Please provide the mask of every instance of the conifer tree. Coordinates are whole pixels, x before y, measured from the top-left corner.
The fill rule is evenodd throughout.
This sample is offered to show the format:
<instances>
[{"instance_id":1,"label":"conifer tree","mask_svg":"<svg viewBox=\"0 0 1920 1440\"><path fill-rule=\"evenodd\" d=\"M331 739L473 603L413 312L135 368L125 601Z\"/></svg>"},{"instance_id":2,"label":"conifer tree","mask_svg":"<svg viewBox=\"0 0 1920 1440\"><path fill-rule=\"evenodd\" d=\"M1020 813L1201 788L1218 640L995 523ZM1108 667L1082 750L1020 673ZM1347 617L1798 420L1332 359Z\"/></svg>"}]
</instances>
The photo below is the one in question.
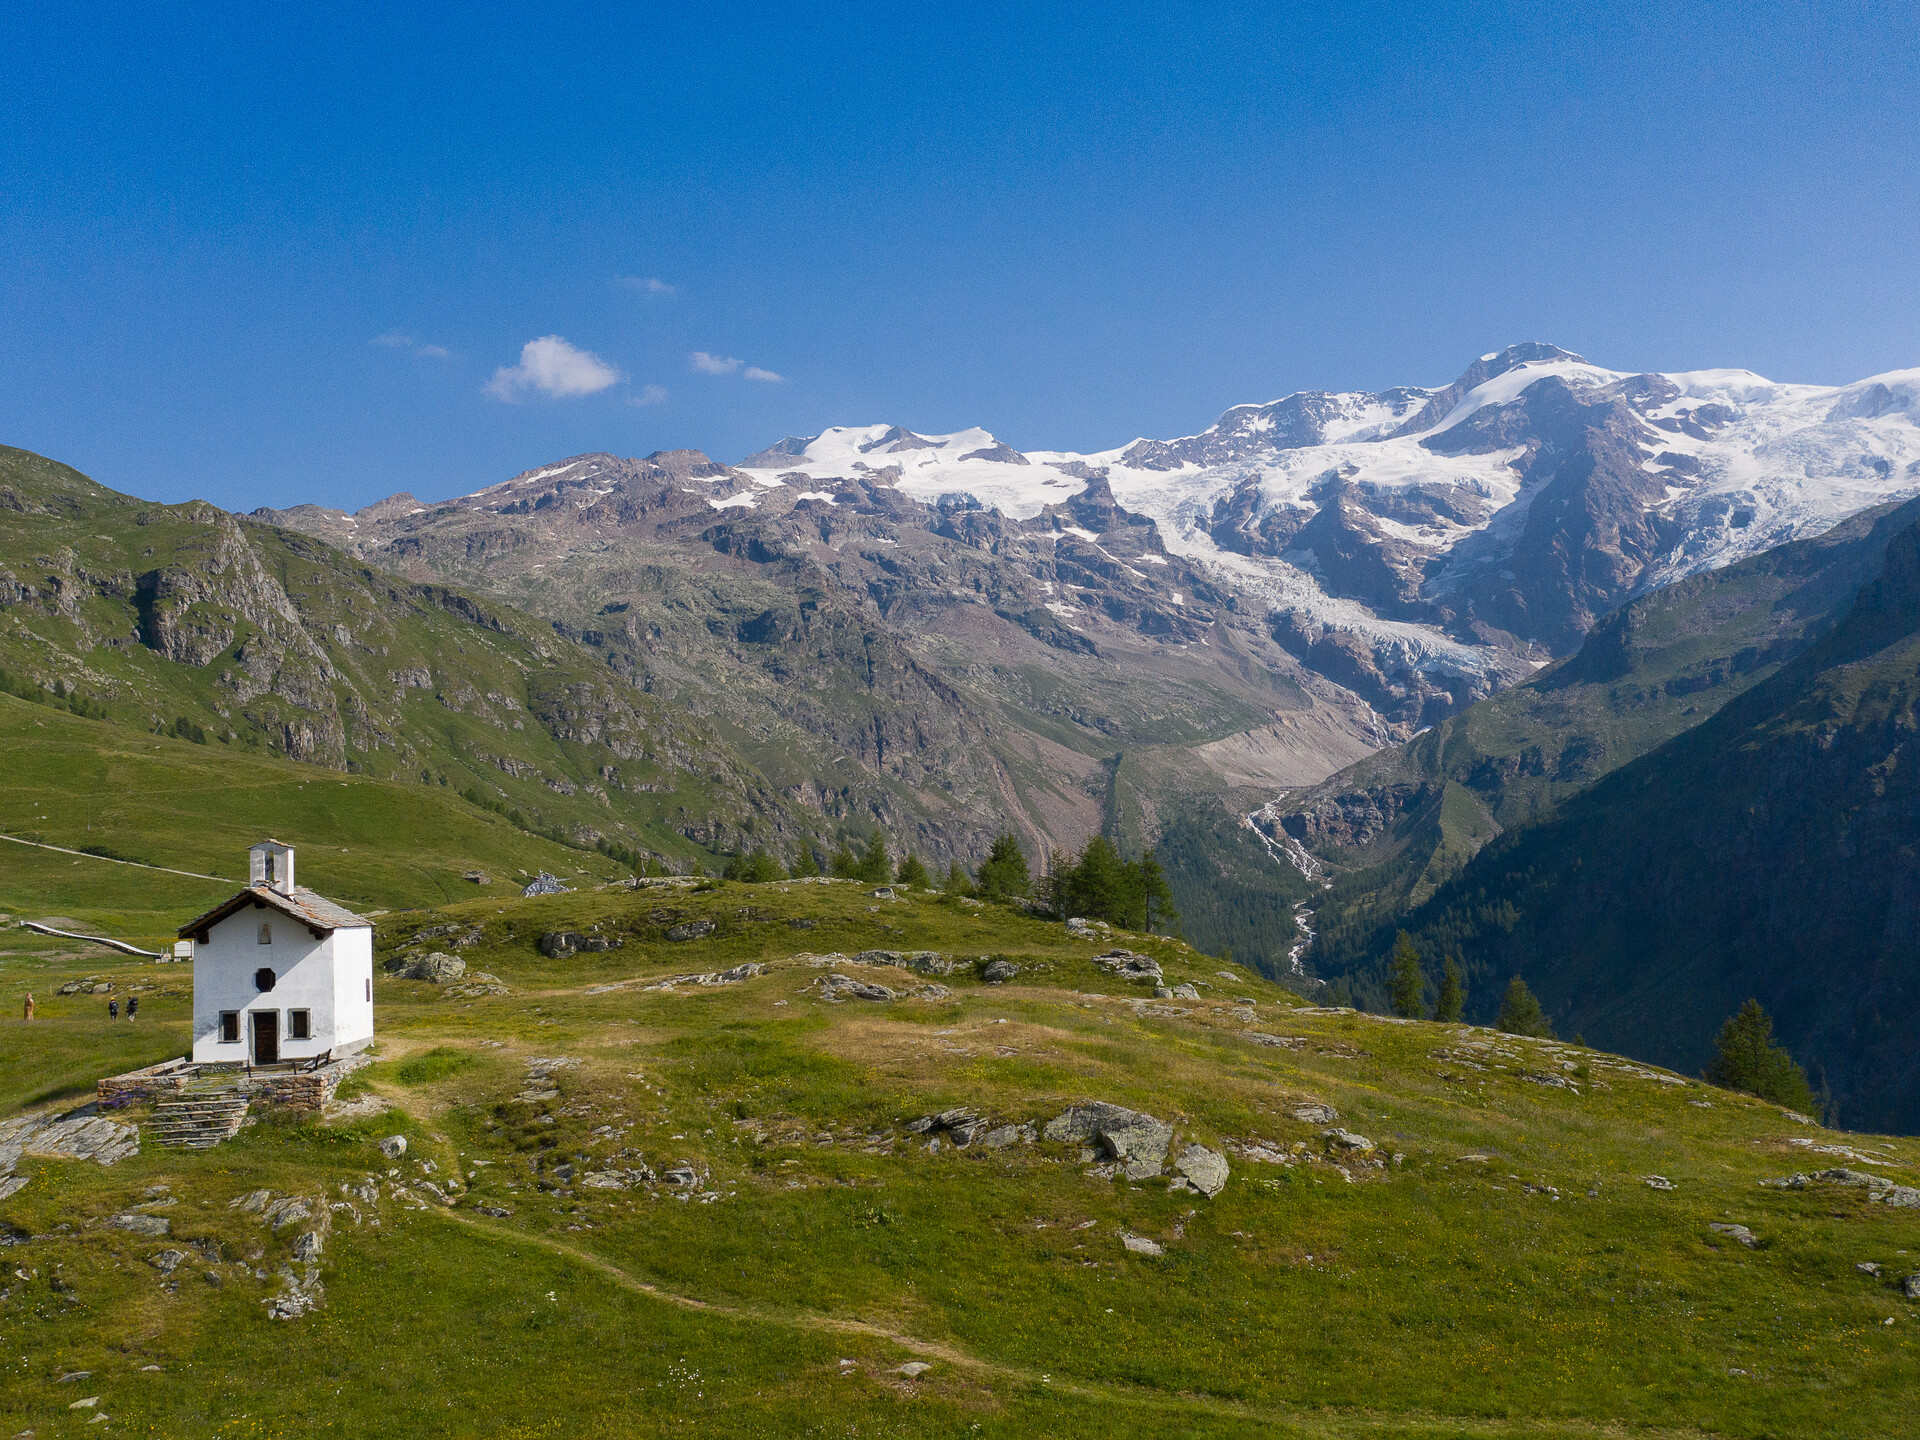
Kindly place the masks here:
<instances>
[{"instance_id":1,"label":"conifer tree","mask_svg":"<svg viewBox=\"0 0 1920 1440\"><path fill-rule=\"evenodd\" d=\"M1032 883L1027 861L1015 836L1010 833L1002 833L994 841L987 859L979 868L976 878L977 891L983 898L998 899L1027 896L1031 891Z\"/></svg>"},{"instance_id":2,"label":"conifer tree","mask_svg":"<svg viewBox=\"0 0 1920 1440\"><path fill-rule=\"evenodd\" d=\"M859 879L859 862L844 840L829 860L829 872L834 878L847 879Z\"/></svg>"},{"instance_id":3,"label":"conifer tree","mask_svg":"<svg viewBox=\"0 0 1920 1440\"><path fill-rule=\"evenodd\" d=\"M791 871L793 878L809 878L818 876L821 872L817 855L810 844L803 844Z\"/></svg>"},{"instance_id":4,"label":"conifer tree","mask_svg":"<svg viewBox=\"0 0 1920 1440\"><path fill-rule=\"evenodd\" d=\"M1805 1115L1814 1115L1817 1103L1804 1070L1784 1048L1772 1042L1772 1020L1755 999L1749 999L1737 1014L1727 1019L1716 1041L1716 1056L1704 1074L1712 1084L1751 1093Z\"/></svg>"},{"instance_id":5,"label":"conifer tree","mask_svg":"<svg viewBox=\"0 0 1920 1440\"><path fill-rule=\"evenodd\" d=\"M1535 997L1522 978L1516 975L1511 981L1505 994L1496 1027L1507 1033L1545 1038L1554 1038L1553 1029Z\"/></svg>"},{"instance_id":6,"label":"conifer tree","mask_svg":"<svg viewBox=\"0 0 1920 1440\"><path fill-rule=\"evenodd\" d=\"M855 867L853 877L865 883L886 884L892 879L893 870L885 839L880 829L876 826L871 833L865 850Z\"/></svg>"},{"instance_id":7,"label":"conifer tree","mask_svg":"<svg viewBox=\"0 0 1920 1440\"><path fill-rule=\"evenodd\" d=\"M1454 958L1448 957L1445 962L1434 1019L1441 1022L1454 1023L1460 1021L1463 1017L1465 993L1462 973Z\"/></svg>"},{"instance_id":8,"label":"conifer tree","mask_svg":"<svg viewBox=\"0 0 1920 1440\"><path fill-rule=\"evenodd\" d=\"M1391 1003L1395 1014L1403 1018L1417 1018L1421 1012L1425 980L1417 950L1411 938L1404 930L1397 937L1390 961L1389 987Z\"/></svg>"},{"instance_id":9,"label":"conifer tree","mask_svg":"<svg viewBox=\"0 0 1920 1440\"><path fill-rule=\"evenodd\" d=\"M966 872L957 859L950 862L949 869L941 887L944 894L951 896L966 896L972 894L973 886Z\"/></svg>"},{"instance_id":10,"label":"conifer tree","mask_svg":"<svg viewBox=\"0 0 1920 1440\"><path fill-rule=\"evenodd\" d=\"M931 888L931 878L925 866L910 850L901 863L895 876L895 883L903 886L921 888Z\"/></svg>"}]
</instances>

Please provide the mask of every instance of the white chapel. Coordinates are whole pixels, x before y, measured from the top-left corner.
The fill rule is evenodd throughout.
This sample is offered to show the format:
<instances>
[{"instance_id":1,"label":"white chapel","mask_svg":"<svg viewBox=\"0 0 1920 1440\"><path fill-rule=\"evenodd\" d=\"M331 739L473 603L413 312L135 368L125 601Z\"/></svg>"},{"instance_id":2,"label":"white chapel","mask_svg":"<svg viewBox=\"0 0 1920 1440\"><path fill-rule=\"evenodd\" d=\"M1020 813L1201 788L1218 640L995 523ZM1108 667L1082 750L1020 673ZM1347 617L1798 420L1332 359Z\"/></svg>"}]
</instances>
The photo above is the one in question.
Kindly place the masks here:
<instances>
[{"instance_id":1,"label":"white chapel","mask_svg":"<svg viewBox=\"0 0 1920 1440\"><path fill-rule=\"evenodd\" d=\"M260 1066L345 1056L366 1046L373 1038L371 922L295 883L293 848L270 838L249 847L249 886L222 904L179 929L180 937L193 940L194 988L193 1062Z\"/></svg>"}]
</instances>

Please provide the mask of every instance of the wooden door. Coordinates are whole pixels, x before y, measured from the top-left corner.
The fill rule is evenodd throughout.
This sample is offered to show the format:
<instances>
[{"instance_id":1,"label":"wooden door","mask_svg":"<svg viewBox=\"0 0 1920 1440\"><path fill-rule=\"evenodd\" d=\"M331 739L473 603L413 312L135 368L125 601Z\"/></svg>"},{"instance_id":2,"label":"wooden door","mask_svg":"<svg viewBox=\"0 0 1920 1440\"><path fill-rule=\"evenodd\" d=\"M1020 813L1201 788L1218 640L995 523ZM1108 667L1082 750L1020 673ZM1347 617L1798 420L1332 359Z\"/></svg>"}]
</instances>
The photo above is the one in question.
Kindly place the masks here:
<instances>
[{"instance_id":1,"label":"wooden door","mask_svg":"<svg viewBox=\"0 0 1920 1440\"><path fill-rule=\"evenodd\" d=\"M276 1064L278 1059L278 1012L252 1012L254 1064L262 1066Z\"/></svg>"}]
</instances>

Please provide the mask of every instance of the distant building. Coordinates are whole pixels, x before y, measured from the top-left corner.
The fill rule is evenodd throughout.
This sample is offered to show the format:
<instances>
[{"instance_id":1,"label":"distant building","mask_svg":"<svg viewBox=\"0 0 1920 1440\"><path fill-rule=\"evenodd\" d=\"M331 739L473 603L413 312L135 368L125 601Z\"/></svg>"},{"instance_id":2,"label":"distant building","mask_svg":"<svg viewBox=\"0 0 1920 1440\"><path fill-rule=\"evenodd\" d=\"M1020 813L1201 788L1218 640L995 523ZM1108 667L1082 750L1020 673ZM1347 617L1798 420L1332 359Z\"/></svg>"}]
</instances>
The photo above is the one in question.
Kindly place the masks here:
<instances>
[{"instance_id":1,"label":"distant building","mask_svg":"<svg viewBox=\"0 0 1920 1440\"><path fill-rule=\"evenodd\" d=\"M250 847L250 884L226 902L180 928L178 935L194 942L194 999L193 1062L260 1065L349 1055L373 1040L372 925L367 920L294 883L294 850L276 840L265 840Z\"/></svg>"}]
</instances>

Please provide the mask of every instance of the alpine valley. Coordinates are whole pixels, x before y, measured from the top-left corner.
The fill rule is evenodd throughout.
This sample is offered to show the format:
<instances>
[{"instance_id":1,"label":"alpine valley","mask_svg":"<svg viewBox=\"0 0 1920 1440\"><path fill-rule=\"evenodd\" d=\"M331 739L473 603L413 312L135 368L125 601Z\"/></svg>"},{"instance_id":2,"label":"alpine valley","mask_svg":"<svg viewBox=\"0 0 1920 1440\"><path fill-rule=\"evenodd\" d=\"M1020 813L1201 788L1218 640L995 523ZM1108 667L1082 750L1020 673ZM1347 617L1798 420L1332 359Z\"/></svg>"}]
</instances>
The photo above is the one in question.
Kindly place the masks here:
<instances>
[{"instance_id":1,"label":"alpine valley","mask_svg":"<svg viewBox=\"0 0 1920 1440\"><path fill-rule=\"evenodd\" d=\"M0 1435L417 1436L935 1435L1473 1440L1898 1436L1920 1391L1920 1067L1911 1038L1920 955L1920 370L1822 389L1735 372L1622 375L1542 344L1481 358L1451 385L1237 406L1201 435L1071 455L878 424L786 439L731 466L692 451L565 458L450 500L233 512L135 499L36 453L0 452L0 1152Z\"/></svg>"},{"instance_id":2,"label":"alpine valley","mask_svg":"<svg viewBox=\"0 0 1920 1440\"><path fill-rule=\"evenodd\" d=\"M1623 374L1543 343L1482 355L1450 384L1362 393L1302 392L1228 410L1204 433L1088 454L1016 450L982 429L934 436L883 423L786 438L730 466L692 450L564 458L446 501L397 494L353 513L307 505L242 515L133 501L39 457L7 451L0 500L0 662L19 677L149 724L199 726L228 744L395 782L443 786L556 842L651 857L682 871L745 847L787 861L881 831L935 868L978 864L996 833L1013 832L1039 868L1103 833L1128 855L1156 849L1193 942L1310 990L1330 979L1377 1007L1385 950L1408 915L1454 904L1488 840L1499 855L1623 764L1661 755L1755 686L1772 696L1875 578L1920 486L1920 369L1833 387L1775 383L1745 371ZM1745 972L1659 1030L1660 1059L1695 1065ZM1507 975L1529 968L1509 948L1470 955L1469 1014L1490 1015ZM1556 1018L1605 1028L1590 1002L1546 986ZM1913 762L1897 722L1872 762L1902 775ZM1595 975L1623 964L1614 937L1587 946ZM1616 1045L1655 1042L1622 1010Z\"/></svg>"}]
</instances>

